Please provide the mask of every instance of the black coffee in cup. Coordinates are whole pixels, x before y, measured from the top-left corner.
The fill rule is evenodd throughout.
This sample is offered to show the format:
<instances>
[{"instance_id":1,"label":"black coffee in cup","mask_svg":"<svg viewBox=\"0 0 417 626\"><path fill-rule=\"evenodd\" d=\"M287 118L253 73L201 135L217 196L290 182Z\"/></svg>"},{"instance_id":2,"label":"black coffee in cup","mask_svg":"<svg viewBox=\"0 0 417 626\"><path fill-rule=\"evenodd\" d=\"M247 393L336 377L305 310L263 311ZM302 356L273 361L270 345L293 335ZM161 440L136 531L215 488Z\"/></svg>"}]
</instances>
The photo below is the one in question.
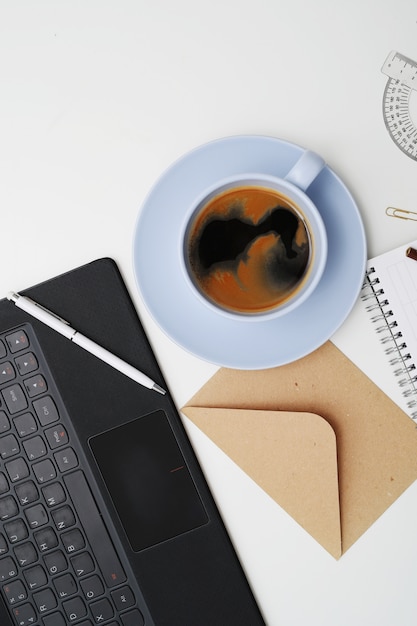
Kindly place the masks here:
<instances>
[{"instance_id":1,"label":"black coffee in cup","mask_svg":"<svg viewBox=\"0 0 417 626\"><path fill-rule=\"evenodd\" d=\"M203 296L222 309L236 313L250 314L265 313L291 300L299 291L307 276L312 252L309 232L301 211L289 198L274 189L260 186L243 185L231 188L216 195L198 207L187 229L184 247L185 261L192 281Z\"/></svg>"}]
</instances>

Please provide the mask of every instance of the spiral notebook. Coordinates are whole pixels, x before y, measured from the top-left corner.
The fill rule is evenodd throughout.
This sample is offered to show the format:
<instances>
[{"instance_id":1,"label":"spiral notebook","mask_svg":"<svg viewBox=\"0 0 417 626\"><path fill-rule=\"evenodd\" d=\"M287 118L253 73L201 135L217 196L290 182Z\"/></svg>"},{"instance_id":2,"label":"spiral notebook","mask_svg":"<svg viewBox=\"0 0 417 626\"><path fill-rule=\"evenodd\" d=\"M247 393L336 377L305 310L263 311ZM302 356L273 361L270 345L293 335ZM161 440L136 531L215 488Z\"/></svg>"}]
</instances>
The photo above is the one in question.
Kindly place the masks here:
<instances>
[{"instance_id":1,"label":"spiral notebook","mask_svg":"<svg viewBox=\"0 0 417 626\"><path fill-rule=\"evenodd\" d=\"M402 402L408 415L417 423L417 261L413 256L413 250L417 250L417 239L369 260L361 299L369 316L379 340L384 357L391 368L402 397Z\"/></svg>"}]
</instances>

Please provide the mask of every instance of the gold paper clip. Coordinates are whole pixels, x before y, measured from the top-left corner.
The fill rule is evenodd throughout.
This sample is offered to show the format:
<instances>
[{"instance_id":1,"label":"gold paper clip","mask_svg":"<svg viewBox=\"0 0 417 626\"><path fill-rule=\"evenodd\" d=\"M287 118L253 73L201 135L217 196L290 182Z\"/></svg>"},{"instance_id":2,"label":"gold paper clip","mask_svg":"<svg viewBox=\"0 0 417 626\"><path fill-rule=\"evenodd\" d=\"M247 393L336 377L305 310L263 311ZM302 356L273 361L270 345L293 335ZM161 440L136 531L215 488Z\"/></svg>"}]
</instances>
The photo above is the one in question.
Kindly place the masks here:
<instances>
[{"instance_id":1,"label":"gold paper clip","mask_svg":"<svg viewBox=\"0 0 417 626\"><path fill-rule=\"evenodd\" d=\"M393 207L388 207L385 212L389 216L396 217L402 219L408 220L417 221L417 213L397 208Z\"/></svg>"}]
</instances>

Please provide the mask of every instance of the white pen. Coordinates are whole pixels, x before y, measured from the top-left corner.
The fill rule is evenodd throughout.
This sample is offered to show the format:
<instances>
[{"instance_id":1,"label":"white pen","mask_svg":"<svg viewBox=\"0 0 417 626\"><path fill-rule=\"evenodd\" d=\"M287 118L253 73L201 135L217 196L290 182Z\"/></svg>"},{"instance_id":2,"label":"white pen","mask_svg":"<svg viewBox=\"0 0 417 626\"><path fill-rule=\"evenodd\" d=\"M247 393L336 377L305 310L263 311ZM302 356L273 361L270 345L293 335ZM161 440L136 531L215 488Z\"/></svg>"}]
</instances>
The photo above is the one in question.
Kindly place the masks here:
<instances>
[{"instance_id":1,"label":"white pen","mask_svg":"<svg viewBox=\"0 0 417 626\"><path fill-rule=\"evenodd\" d=\"M166 394L165 390L146 375L138 370L107 350L86 337L71 327L69 323L64 320L41 305L29 298L13 292L9 292L7 299L13 302L16 306L54 330L96 357L138 383L161 394Z\"/></svg>"}]
</instances>

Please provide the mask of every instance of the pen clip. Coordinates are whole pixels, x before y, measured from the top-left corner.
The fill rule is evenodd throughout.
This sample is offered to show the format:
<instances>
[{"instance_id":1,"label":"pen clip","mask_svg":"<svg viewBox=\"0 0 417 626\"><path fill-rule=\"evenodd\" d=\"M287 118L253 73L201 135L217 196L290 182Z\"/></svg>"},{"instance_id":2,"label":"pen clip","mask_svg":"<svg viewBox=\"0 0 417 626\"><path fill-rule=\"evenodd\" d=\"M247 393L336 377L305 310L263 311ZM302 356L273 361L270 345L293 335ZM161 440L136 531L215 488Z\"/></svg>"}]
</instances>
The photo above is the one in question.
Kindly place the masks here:
<instances>
[{"instance_id":1,"label":"pen clip","mask_svg":"<svg viewBox=\"0 0 417 626\"><path fill-rule=\"evenodd\" d=\"M66 320L55 313L54 313L48 309L37 302L34 302L35 305L50 315L64 324L68 326L71 324ZM34 301L29 298L27 299L32 301L30 302Z\"/></svg>"}]
</instances>

